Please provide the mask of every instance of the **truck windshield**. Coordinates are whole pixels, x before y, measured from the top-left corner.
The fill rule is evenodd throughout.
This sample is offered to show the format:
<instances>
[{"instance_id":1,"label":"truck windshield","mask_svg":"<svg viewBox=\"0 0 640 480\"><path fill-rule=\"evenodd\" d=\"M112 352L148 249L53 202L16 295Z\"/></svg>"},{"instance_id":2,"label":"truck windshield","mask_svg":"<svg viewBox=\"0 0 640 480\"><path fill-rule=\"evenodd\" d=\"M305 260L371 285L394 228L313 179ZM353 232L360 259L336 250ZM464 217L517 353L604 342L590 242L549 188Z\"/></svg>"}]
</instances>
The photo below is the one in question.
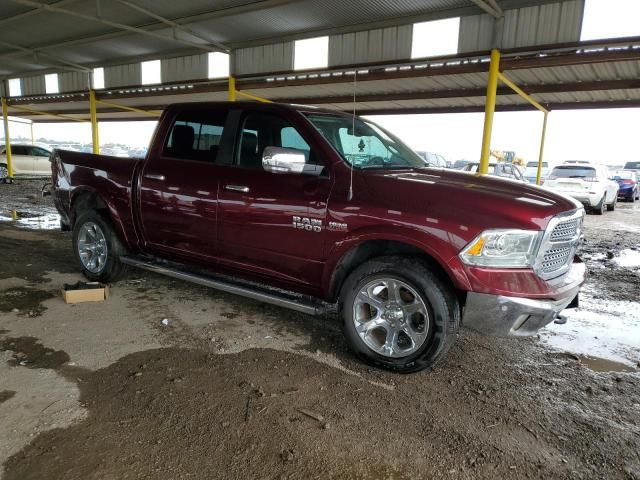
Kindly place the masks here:
<instances>
[{"instance_id":1,"label":"truck windshield","mask_svg":"<svg viewBox=\"0 0 640 480\"><path fill-rule=\"evenodd\" d=\"M399 140L373 123L361 119L327 114L313 114L307 114L307 118L344 159L348 163L354 168L363 169L391 169L420 168L427 167L429 164Z\"/></svg>"}]
</instances>

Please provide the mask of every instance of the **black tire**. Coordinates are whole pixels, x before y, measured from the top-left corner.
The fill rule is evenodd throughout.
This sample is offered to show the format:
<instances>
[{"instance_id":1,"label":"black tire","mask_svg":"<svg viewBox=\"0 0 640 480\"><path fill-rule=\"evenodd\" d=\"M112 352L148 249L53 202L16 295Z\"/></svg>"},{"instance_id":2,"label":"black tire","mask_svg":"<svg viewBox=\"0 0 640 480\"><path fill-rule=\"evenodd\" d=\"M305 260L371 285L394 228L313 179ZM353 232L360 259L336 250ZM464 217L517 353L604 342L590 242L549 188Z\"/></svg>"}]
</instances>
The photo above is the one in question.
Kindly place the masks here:
<instances>
[{"instance_id":1,"label":"black tire","mask_svg":"<svg viewBox=\"0 0 640 480\"><path fill-rule=\"evenodd\" d=\"M120 262L120 255L126 255L127 251L118 237L109 219L101 213L93 210L89 210L80 214L73 225L72 244L76 260L80 266L85 277L91 281L108 282L113 282L123 277L127 271L127 266ZM96 224L101 229L106 241L106 260L101 267L99 271L93 272L87 269L80 258L79 245L79 238L81 230L84 225L89 223Z\"/></svg>"},{"instance_id":2,"label":"black tire","mask_svg":"<svg viewBox=\"0 0 640 480\"><path fill-rule=\"evenodd\" d=\"M365 362L375 366L401 373L409 373L432 368L436 363L449 349L455 340L460 324L460 306L453 287L431 270L427 264L415 258L389 256L372 259L355 269L344 282L340 297L340 308L343 320L344 333L351 348ZM380 278L389 278L401 281L410 286L420 297L427 309L429 316L425 342L413 353L399 358L380 354L369 347L359 335L354 324L354 303L360 290L369 283Z\"/></svg>"},{"instance_id":3,"label":"black tire","mask_svg":"<svg viewBox=\"0 0 640 480\"><path fill-rule=\"evenodd\" d=\"M593 213L597 215L602 215L605 213L606 209L606 200L605 202L606 195L603 195L603 197L597 206L593 208Z\"/></svg>"},{"instance_id":4,"label":"black tire","mask_svg":"<svg viewBox=\"0 0 640 480\"><path fill-rule=\"evenodd\" d=\"M614 211L616 207L617 203L617 196L616 196L611 204L607 205L607 211Z\"/></svg>"}]
</instances>

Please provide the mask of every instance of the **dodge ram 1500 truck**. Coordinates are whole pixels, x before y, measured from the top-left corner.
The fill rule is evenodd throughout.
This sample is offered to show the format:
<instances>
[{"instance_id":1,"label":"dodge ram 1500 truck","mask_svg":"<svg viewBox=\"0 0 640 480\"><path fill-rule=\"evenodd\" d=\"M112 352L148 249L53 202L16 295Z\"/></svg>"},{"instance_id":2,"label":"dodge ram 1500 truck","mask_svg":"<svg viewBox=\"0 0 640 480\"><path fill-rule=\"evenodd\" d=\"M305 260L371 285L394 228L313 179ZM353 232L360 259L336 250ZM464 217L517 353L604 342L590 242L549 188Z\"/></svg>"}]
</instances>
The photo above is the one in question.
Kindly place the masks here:
<instances>
[{"instance_id":1,"label":"dodge ram 1500 truck","mask_svg":"<svg viewBox=\"0 0 640 480\"><path fill-rule=\"evenodd\" d=\"M64 228L72 230L73 249L86 278L107 282L117 280L131 265L311 314L338 312L349 346L369 363L403 373L431 367L450 348L461 324L489 334L522 335L533 334L575 301L585 276L585 266L575 254L580 242L584 208L570 198L518 182L432 167L390 133L366 119L311 107L237 102L176 104L164 110L145 159L120 158L64 151L52 153L53 195Z\"/></svg>"}]
</instances>

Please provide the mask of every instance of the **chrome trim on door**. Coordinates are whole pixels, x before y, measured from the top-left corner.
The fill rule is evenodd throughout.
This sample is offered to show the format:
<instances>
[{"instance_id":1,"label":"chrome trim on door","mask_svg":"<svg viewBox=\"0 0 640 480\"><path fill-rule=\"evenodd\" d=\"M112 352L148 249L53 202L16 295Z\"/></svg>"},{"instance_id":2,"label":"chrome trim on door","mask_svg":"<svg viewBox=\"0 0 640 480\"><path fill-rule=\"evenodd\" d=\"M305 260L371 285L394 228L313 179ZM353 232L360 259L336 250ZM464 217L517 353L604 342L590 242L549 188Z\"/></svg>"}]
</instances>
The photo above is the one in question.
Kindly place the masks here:
<instances>
[{"instance_id":1,"label":"chrome trim on door","mask_svg":"<svg viewBox=\"0 0 640 480\"><path fill-rule=\"evenodd\" d=\"M248 193L249 191L249 187L241 185L225 185L225 189L227 190L240 192L244 193Z\"/></svg>"},{"instance_id":2,"label":"chrome trim on door","mask_svg":"<svg viewBox=\"0 0 640 480\"><path fill-rule=\"evenodd\" d=\"M163 181L165 180L165 176L160 174L146 174L145 173L144 178L154 180Z\"/></svg>"}]
</instances>

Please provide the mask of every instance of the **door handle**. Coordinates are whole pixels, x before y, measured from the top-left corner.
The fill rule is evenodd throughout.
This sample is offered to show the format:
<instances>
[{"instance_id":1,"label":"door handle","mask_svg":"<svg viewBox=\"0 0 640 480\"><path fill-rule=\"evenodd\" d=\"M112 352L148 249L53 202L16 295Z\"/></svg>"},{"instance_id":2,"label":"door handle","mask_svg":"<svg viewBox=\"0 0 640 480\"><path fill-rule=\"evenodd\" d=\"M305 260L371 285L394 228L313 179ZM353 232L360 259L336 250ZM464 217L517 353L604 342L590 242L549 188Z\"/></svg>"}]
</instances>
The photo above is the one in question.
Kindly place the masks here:
<instances>
[{"instance_id":1,"label":"door handle","mask_svg":"<svg viewBox=\"0 0 640 480\"><path fill-rule=\"evenodd\" d=\"M153 180L163 181L165 180L165 176L160 174L145 174L144 177L145 178Z\"/></svg>"},{"instance_id":2,"label":"door handle","mask_svg":"<svg viewBox=\"0 0 640 480\"><path fill-rule=\"evenodd\" d=\"M241 185L232 185L230 184L223 187L227 190L240 192L244 193L248 193L249 191L249 187Z\"/></svg>"}]
</instances>

